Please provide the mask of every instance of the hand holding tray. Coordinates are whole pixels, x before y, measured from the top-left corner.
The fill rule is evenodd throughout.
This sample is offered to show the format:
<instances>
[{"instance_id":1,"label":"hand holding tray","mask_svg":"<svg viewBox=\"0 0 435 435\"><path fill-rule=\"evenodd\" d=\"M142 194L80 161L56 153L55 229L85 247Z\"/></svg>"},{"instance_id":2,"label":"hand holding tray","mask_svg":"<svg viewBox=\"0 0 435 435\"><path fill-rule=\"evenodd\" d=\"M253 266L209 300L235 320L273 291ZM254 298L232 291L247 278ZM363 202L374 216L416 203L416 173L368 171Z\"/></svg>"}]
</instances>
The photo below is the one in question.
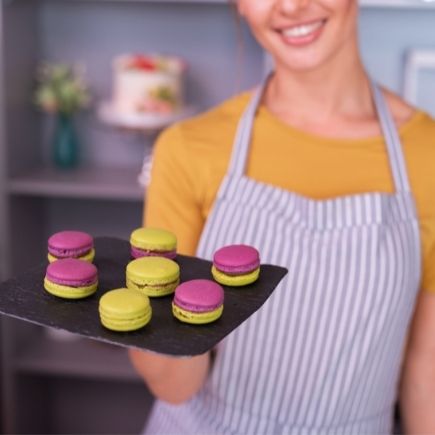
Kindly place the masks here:
<instances>
[{"instance_id":1,"label":"hand holding tray","mask_svg":"<svg viewBox=\"0 0 435 435\"><path fill-rule=\"evenodd\" d=\"M44 290L43 281L47 264L42 265L18 277L0 284L0 313L40 325L61 329L93 339L126 347L132 347L175 356L193 356L207 352L261 307L287 272L285 268L269 265L262 265L259 279L253 284L239 288L224 286L225 295L223 316L214 323L206 325L191 325L182 323L173 317L171 308L172 296L151 299L153 315L150 323L140 330L120 333L108 330L101 325L98 312L98 303L101 296L109 290L125 286L125 268L130 260L130 244L126 241L113 238L95 238L96 257L94 263L98 267L99 277L98 291L93 296L79 300L66 300L51 295ZM176 260L181 270L181 282L197 278L211 279L211 262L194 257L178 255Z\"/></svg>"}]
</instances>

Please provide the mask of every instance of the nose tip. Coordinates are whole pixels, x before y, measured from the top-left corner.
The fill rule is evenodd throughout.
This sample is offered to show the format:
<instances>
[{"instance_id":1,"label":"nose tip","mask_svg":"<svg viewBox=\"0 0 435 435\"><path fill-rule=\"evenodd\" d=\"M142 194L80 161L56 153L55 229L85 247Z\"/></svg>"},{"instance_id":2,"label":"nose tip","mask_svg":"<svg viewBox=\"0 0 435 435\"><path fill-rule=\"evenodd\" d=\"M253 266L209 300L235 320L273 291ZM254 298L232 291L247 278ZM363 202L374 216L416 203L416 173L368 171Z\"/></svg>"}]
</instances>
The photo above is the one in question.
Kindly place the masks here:
<instances>
[{"instance_id":1,"label":"nose tip","mask_svg":"<svg viewBox=\"0 0 435 435\"><path fill-rule=\"evenodd\" d=\"M298 11L307 7L311 0L278 0L278 5L282 12L287 13L293 13Z\"/></svg>"}]
</instances>

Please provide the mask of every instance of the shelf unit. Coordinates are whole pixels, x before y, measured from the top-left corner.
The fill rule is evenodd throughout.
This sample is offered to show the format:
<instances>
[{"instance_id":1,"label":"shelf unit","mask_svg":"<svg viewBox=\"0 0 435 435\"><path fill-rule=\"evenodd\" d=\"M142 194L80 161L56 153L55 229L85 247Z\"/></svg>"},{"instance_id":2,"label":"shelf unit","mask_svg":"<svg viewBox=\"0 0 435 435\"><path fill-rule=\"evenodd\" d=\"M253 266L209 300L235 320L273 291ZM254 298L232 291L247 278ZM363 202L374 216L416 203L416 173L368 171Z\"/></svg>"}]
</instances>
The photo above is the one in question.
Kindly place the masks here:
<instances>
[{"instance_id":1,"label":"shelf unit","mask_svg":"<svg viewBox=\"0 0 435 435\"><path fill-rule=\"evenodd\" d=\"M145 193L144 189L138 183L137 179L138 173L130 168L106 168L84 167L68 171L47 167L34 169L23 175L14 176L7 181L6 190L10 195L19 196L54 197L102 200L104 199L122 201L143 201Z\"/></svg>"},{"instance_id":2,"label":"shelf unit","mask_svg":"<svg viewBox=\"0 0 435 435\"><path fill-rule=\"evenodd\" d=\"M136 183L144 149L153 140L141 137L136 140L103 125L90 115L80 119L80 128L86 140L84 165L73 171L60 171L50 167L46 144L50 126L31 106L33 77L39 59L74 61L82 60L87 64L90 83L97 97L102 101L110 95L110 61L116 55L129 50L175 52L188 60L190 66L186 89L189 101L202 109L212 106L236 92L252 87L262 75L263 53L243 26L243 53L241 61L237 46L238 33L226 0L4 0L0 5L0 241L0 281L39 262L45 257L47 236L55 231L72 227L88 231L95 235L127 237L133 227L140 225L145 191ZM12 319L0 320L0 424L2 433L136 433L140 431L152 402L152 397L132 369L124 350L82 339L62 342L50 339L43 328ZM400 67L404 51L411 44L435 44L435 38L431 39L435 9L435 3L418 0L362 0L362 47L371 70L393 89L400 90ZM419 29L398 38L393 29L410 29L410 22ZM393 33L384 47L379 41L385 33ZM385 64L393 64L394 71L385 69ZM370 28L370 34L364 34L364 27ZM167 35L166 28L171 28L171 36Z\"/></svg>"},{"instance_id":3,"label":"shelf unit","mask_svg":"<svg viewBox=\"0 0 435 435\"><path fill-rule=\"evenodd\" d=\"M150 147L155 135L133 133L108 126L98 119L97 108L111 93L111 60L119 53L155 51L176 53L188 60L189 66L186 88L187 101L200 109L210 107L238 91L253 85L261 77L262 53L244 29L245 46L244 69L236 78L232 72L238 53L233 41L237 38L234 18L224 2L206 1L141 2L107 1L12 0L0 2L0 128L0 159L0 281L42 261L46 254L46 240L51 233L63 229L82 229L96 236L129 237L130 231L141 224L145 191L137 182L145 150ZM152 403L152 397L133 370L123 349L83 339L63 342L51 339L44 328L13 319L1 318L0 323L0 424L2 433L140 433ZM76 120L82 138L82 165L76 169L64 171L51 167L49 150L50 122L32 107L32 92L35 73L39 59L54 61L83 62L87 65L87 77L95 99L93 109ZM172 30L169 37L161 23Z\"/></svg>"}]
</instances>

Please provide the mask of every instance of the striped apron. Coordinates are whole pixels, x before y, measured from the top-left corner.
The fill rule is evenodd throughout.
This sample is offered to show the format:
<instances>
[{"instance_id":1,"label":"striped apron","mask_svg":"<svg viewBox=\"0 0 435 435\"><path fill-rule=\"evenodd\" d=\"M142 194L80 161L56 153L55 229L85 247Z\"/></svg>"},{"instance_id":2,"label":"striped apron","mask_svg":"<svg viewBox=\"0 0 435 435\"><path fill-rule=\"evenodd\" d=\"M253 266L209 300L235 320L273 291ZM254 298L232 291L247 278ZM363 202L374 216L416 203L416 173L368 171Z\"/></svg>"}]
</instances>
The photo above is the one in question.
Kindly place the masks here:
<instances>
[{"instance_id":1,"label":"striped apron","mask_svg":"<svg viewBox=\"0 0 435 435\"><path fill-rule=\"evenodd\" d=\"M414 200L411 193L400 140L390 112L378 87L373 85L373 96L385 140L395 187L395 193L370 192L317 200L250 179L245 174L253 122L264 87L264 83L256 92L239 122L228 173L221 184L214 207L206 223L198 248L198 256L211 260L215 250L227 244L242 243L253 245L260 251L262 262L288 267L288 274L261 309L219 344L212 371L203 388L191 401L177 406L156 402L146 433L186 433L271 434L392 433L393 412L405 340L421 279L421 259L419 229Z\"/></svg>"}]
</instances>

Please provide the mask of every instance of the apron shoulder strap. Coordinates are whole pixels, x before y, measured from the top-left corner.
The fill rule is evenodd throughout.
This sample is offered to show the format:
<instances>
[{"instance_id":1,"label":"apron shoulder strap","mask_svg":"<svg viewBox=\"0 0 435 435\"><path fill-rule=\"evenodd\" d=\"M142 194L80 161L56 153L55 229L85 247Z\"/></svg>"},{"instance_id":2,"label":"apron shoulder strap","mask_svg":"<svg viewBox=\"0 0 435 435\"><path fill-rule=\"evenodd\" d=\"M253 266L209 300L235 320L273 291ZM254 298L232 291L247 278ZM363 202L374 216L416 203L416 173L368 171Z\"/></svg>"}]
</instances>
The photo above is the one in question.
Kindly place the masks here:
<instances>
[{"instance_id":1,"label":"apron shoulder strap","mask_svg":"<svg viewBox=\"0 0 435 435\"><path fill-rule=\"evenodd\" d=\"M380 87L376 83L372 82L372 92L376 109L386 144L394 183L396 192L410 192L410 186L402 145L397 128L394 122L392 114L386 102Z\"/></svg>"},{"instance_id":2,"label":"apron shoulder strap","mask_svg":"<svg viewBox=\"0 0 435 435\"><path fill-rule=\"evenodd\" d=\"M247 160L249 151L254 121L257 110L264 92L268 77L254 90L251 99L242 116L238 123L237 132L234 140L230 162L228 172L231 175L242 177L245 173Z\"/></svg>"}]
</instances>

